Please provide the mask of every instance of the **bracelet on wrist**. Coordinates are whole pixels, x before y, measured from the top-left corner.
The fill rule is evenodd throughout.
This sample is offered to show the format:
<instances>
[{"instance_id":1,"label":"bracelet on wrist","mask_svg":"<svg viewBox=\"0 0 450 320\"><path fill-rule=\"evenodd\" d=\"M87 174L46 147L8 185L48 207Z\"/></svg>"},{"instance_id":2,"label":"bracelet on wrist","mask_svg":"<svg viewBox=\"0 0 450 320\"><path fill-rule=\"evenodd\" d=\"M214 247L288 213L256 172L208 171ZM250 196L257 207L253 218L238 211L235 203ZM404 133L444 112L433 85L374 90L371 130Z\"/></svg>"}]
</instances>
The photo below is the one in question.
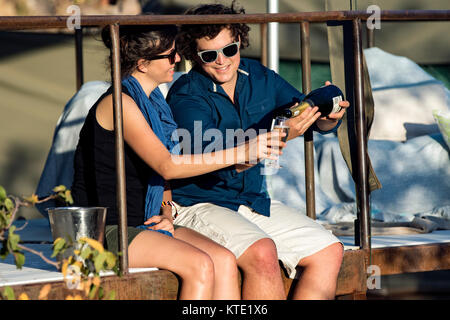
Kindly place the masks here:
<instances>
[{"instance_id":1,"label":"bracelet on wrist","mask_svg":"<svg viewBox=\"0 0 450 320\"><path fill-rule=\"evenodd\" d=\"M169 206L173 207L173 205L171 201L162 201L161 207Z\"/></svg>"}]
</instances>

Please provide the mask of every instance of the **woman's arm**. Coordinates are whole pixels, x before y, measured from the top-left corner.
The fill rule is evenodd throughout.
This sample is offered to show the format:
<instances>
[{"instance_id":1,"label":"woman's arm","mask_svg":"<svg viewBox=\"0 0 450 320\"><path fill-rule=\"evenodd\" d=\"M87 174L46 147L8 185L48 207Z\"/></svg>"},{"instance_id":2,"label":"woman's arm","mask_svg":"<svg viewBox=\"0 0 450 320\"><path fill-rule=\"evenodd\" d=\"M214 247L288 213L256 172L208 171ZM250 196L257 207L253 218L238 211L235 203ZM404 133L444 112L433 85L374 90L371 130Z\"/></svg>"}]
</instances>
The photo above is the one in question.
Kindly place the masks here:
<instances>
[{"instance_id":1,"label":"woman's arm","mask_svg":"<svg viewBox=\"0 0 450 320\"><path fill-rule=\"evenodd\" d=\"M163 194L163 202L166 203L167 203L172 201L172 193L169 182L167 180L166 182ZM172 217L172 209L171 205L165 205L161 207L161 215L165 217L171 221L173 220Z\"/></svg>"},{"instance_id":2,"label":"woman's arm","mask_svg":"<svg viewBox=\"0 0 450 320\"><path fill-rule=\"evenodd\" d=\"M278 140L278 132L271 132L266 134L260 135L249 143L243 144L232 149L224 150L206 154L184 155L174 155L169 152L150 127L133 99L127 95L122 94L123 116L124 139L131 148L154 170L166 180L191 177L207 173L227 167L237 163L255 162L259 159L266 158L274 159L282 152L278 150L278 145L285 147L284 143ZM113 126L113 118L112 97L108 95L99 105L97 111L97 120L105 129L112 130Z\"/></svg>"},{"instance_id":3,"label":"woman's arm","mask_svg":"<svg viewBox=\"0 0 450 320\"><path fill-rule=\"evenodd\" d=\"M161 209L160 215L156 215L151 217L151 218L144 222L144 225L149 225L154 223L156 224L147 229L154 230L165 230L173 234L174 234L174 230L172 214L172 206L168 205L163 205ZM172 195L170 187L167 181L163 195L163 202L167 203L167 201L172 201Z\"/></svg>"}]
</instances>

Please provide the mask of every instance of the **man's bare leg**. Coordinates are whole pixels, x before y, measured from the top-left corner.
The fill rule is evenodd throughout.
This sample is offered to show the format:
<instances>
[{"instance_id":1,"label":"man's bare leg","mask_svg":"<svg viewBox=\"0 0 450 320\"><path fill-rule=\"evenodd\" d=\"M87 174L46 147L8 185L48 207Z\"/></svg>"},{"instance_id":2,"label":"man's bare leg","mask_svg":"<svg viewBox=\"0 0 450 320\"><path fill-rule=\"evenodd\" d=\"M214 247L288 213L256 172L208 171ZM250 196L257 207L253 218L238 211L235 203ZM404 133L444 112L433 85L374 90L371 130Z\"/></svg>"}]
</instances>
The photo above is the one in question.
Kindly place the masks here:
<instances>
[{"instance_id":1,"label":"man's bare leg","mask_svg":"<svg viewBox=\"0 0 450 320\"><path fill-rule=\"evenodd\" d=\"M237 260L238 265L242 271L242 299L251 300L277 300L286 299L286 295L282 281L281 274L275 243L270 238L264 238L253 243Z\"/></svg>"},{"instance_id":2,"label":"man's bare leg","mask_svg":"<svg viewBox=\"0 0 450 320\"><path fill-rule=\"evenodd\" d=\"M310 256L304 258L299 262L299 266L303 268L303 270L298 283L293 292L293 299L300 300L315 300L334 299L336 291L337 279L343 257L343 247L341 243L335 243Z\"/></svg>"}]
</instances>

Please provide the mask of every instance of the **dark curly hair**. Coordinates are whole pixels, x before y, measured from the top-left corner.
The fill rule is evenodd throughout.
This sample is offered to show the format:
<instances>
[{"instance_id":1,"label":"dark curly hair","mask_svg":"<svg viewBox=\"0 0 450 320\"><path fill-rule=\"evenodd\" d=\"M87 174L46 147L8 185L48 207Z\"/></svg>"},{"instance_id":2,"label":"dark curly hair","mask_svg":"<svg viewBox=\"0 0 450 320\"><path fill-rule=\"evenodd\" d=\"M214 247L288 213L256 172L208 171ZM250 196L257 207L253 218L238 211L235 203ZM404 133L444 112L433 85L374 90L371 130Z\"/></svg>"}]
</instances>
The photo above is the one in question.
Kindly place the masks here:
<instances>
[{"instance_id":1,"label":"dark curly hair","mask_svg":"<svg viewBox=\"0 0 450 320\"><path fill-rule=\"evenodd\" d=\"M195 25L182 25L176 41L178 51L187 59L194 63L197 56L197 45L196 40L206 37L206 38L211 39L215 38L224 28L228 28L231 32L233 37L238 41L239 37L241 42L240 46L241 50L249 46L249 39L248 35L250 28L245 24L209 24ZM189 9L183 14L188 15L200 15L223 14L245 14L244 8L236 6L236 1L233 1L230 7L220 4L203 4Z\"/></svg>"},{"instance_id":2,"label":"dark curly hair","mask_svg":"<svg viewBox=\"0 0 450 320\"><path fill-rule=\"evenodd\" d=\"M121 70L121 76L124 78L132 74L136 67L139 59L143 59L150 58L163 52L171 48L178 32L178 28L174 25L150 25L146 26L121 26L119 30ZM103 28L101 35L106 48L111 48L111 39L109 25ZM110 56L108 62L112 61Z\"/></svg>"}]
</instances>

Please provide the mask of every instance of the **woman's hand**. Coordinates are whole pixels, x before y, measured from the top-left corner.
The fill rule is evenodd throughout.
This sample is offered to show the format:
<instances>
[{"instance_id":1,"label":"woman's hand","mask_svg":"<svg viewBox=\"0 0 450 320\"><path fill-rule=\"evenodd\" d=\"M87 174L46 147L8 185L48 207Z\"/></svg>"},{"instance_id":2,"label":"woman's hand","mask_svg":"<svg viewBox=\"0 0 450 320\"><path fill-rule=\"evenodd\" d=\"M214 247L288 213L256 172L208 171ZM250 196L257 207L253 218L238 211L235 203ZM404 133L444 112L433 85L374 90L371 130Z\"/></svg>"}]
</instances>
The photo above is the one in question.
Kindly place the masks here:
<instances>
[{"instance_id":1,"label":"woman's hand","mask_svg":"<svg viewBox=\"0 0 450 320\"><path fill-rule=\"evenodd\" d=\"M251 139L247 142L237 148L237 163L255 164L259 161L263 159L270 159L275 160L282 154L282 150L286 145L286 143L280 140L287 135L286 133L275 130L273 131L258 135L256 138Z\"/></svg>"},{"instance_id":2,"label":"woman's hand","mask_svg":"<svg viewBox=\"0 0 450 320\"><path fill-rule=\"evenodd\" d=\"M174 228L172 219L167 218L169 217L159 215L155 215L150 218L146 221L145 220L144 225L149 225L153 223L155 223L155 225L151 226L148 227L149 230L164 230L174 234Z\"/></svg>"}]
</instances>

